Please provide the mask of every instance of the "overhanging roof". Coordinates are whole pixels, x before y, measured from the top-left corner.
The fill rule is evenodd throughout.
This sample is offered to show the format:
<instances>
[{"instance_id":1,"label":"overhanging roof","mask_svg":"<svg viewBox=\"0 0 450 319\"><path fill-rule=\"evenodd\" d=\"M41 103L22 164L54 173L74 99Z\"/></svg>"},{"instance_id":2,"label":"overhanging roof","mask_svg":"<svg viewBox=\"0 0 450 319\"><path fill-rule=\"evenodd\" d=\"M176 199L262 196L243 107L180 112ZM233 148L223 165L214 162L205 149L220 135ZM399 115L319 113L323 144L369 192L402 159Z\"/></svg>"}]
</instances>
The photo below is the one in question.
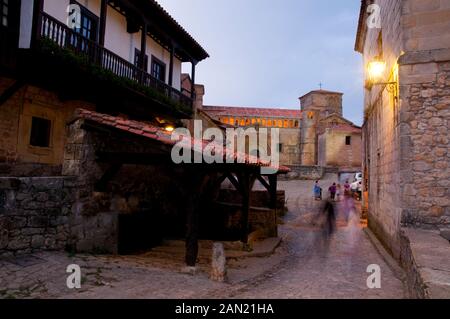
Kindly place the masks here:
<instances>
[{"instance_id":1,"label":"overhanging roof","mask_svg":"<svg viewBox=\"0 0 450 319\"><path fill-rule=\"evenodd\" d=\"M150 22L149 31L153 35L156 40L165 46L169 46L172 39L179 47L176 53L184 62L190 62L190 57L196 61L199 62L209 57L209 55L206 51L180 24L155 0L109 0L114 6L122 9L119 11L129 11L128 15L139 19L141 16Z\"/></svg>"},{"instance_id":2,"label":"overhanging roof","mask_svg":"<svg viewBox=\"0 0 450 319\"><path fill-rule=\"evenodd\" d=\"M77 109L75 114L71 122L81 119L89 121L103 127L107 127L121 132L148 139L155 142L171 147L180 142L171 139L171 134L163 129L144 122L126 119L124 118L82 109ZM271 163L249 155L237 152L222 145L217 145L214 150L224 157L224 162L228 165L241 165L247 168L255 169L264 168L274 169L280 174L285 174L291 171L289 168L284 166L274 167ZM211 145L211 141L191 139L190 143L186 142L186 146L183 145L184 148L190 149L195 152L203 152L206 147ZM232 163L228 163L231 158Z\"/></svg>"}]
</instances>

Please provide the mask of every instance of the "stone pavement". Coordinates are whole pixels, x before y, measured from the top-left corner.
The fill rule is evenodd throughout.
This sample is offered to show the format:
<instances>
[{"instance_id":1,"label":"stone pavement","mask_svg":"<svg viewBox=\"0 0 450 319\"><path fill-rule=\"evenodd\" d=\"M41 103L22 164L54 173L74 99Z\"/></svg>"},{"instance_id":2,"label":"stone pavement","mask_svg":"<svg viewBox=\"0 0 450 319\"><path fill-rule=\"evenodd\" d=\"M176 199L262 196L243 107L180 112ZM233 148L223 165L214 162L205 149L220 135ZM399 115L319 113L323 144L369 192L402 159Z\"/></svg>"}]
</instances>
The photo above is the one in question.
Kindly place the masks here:
<instances>
[{"instance_id":1,"label":"stone pavement","mask_svg":"<svg viewBox=\"0 0 450 319\"><path fill-rule=\"evenodd\" d=\"M286 189L289 212L283 220L280 230L283 242L273 255L269 257L234 259L228 261L228 282L223 284L210 281L208 277L209 265L201 263L197 274L193 276L181 273L182 258L169 258L152 253L134 256L99 256L81 255L71 256L66 253L45 252L10 261L0 260L0 298L173 298L177 299L192 298L368 298L402 298L406 296L402 281L397 278L374 248L361 226L357 214L352 214L348 225L342 217L338 220L339 229L330 241L323 240L321 230L311 224L322 204L311 199L313 181L289 181L280 183L280 188ZM82 270L82 290L69 290L66 286L66 267L70 264L79 264ZM369 275L366 271L370 264L379 264L382 272L382 288L371 290L367 288L366 281ZM338 204L340 211L345 211L351 203ZM325 185L333 181L334 176L330 176L324 182L324 189L329 188Z\"/></svg>"}]
</instances>

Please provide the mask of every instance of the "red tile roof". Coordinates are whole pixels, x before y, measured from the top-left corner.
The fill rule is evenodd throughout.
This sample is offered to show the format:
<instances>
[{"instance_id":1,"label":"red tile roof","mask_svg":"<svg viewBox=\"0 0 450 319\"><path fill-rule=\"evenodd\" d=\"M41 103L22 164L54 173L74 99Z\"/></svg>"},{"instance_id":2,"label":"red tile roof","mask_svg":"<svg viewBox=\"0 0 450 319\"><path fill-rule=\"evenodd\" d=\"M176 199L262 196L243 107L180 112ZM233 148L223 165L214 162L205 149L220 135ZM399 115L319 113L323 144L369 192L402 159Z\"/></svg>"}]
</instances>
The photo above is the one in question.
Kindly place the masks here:
<instances>
[{"instance_id":1,"label":"red tile roof","mask_svg":"<svg viewBox=\"0 0 450 319\"><path fill-rule=\"evenodd\" d=\"M208 113L215 116L231 116L254 117L282 118L290 118L301 119L303 113L299 110L290 109L268 108L237 107L215 106L204 106L203 110Z\"/></svg>"},{"instance_id":2,"label":"red tile roof","mask_svg":"<svg viewBox=\"0 0 450 319\"><path fill-rule=\"evenodd\" d=\"M77 109L75 115L75 119L84 119L90 121L136 135L148 138L152 140L157 141L166 145L173 146L179 142L171 140L172 134L163 129L144 122L137 121L109 115L83 109ZM252 156L234 151L226 148L222 145L219 145L214 149L218 152L222 153L225 162L231 158L236 163L245 163L246 165L260 167L273 168L270 162L266 162ZM200 141L192 138L190 142L186 140L186 147L190 147L194 152L200 148L201 153L206 147L211 145L211 141L202 140ZM290 171L290 169L281 165L278 169L279 173L286 173Z\"/></svg>"}]
</instances>

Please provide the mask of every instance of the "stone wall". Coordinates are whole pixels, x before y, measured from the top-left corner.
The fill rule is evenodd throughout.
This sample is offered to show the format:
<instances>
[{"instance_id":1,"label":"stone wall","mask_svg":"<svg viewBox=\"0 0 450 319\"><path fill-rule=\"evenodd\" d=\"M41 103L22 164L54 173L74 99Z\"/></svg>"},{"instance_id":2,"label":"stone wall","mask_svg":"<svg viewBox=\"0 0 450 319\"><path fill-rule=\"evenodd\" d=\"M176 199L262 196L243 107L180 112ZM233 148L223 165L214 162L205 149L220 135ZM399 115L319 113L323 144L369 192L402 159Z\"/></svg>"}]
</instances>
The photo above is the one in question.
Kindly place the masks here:
<instances>
[{"instance_id":1,"label":"stone wall","mask_svg":"<svg viewBox=\"0 0 450 319\"><path fill-rule=\"evenodd\" d=\"M28 163L52 165L55 167L62 165L62 161L66 136L66 122L72 117L73 113L76 108L95 109L94 105L80 101L62 101L55 93L29 85L24 85L17 90L0 108L0 135L2 143L0 143L0 164L4 166L11 163L14 167L17 164ZM36 147L30 146L31 122L33 117L37 117L44 118L51 121L51 127L50 146L45 148ZM15 80L7 78L0 77L0 95L15 83ZM30 169L25 166L25 170Z\"/></svg>"},{"instance_id":2,"label":"stone wall","mask_svg":"<svg viewBox=\"0 0 450 319\"><path fill-rule=\"evenodd\" d=\"M362 135L357 133L336 131L330 128L323 134L319 136L318 147L318 165L326 167L328 166L337 167L341 169L360 167L362 163ZM346 137L351 136L351 145L346 145Z\"/></svg>"},{"instance_id":3,"label":"stone wall","mask_svg":"<svg viewBox=\"0 0 450 319\"><path fill-rule=\"evenodd\" d=\"M17 161L17 146L18 126L20 110L23 100L24 89L21 89L18 93L14 94L10 99L0 106L0 137L1 141L0 146L0 163L11 163ZM0 95L2 94L16 82L12 79L0 77Z\"/></svg>"},{"instance_id":4,"label":"stone wall","mask_svg":"<svg viewBox=\"0 0 450 319\"><path fill-rule=\"evenodd\" d=\"M310 180L318 180L322 179L327 172L333 173L337 174L339 170L336 167L335 169L318 166L289 166L291 172L285 176L280 176L280 180L287 179Z\"/></svg>"},{"instance_id":5,"label":"stone wall","mask_svg":"<svg viewBox=\"0 0 450 319\"><path fill-rule=\"evenodd\" d=\"M395 100L395 88L379 85L367 86L365 93L365 122L363 135L365 186L364 206L369 210L369 226L396 258L400 258L401 246L401 226L415 226L429 228L440 228L449 226L448 155L448 119L449 99L448 63L450 57L448 53L450 28L448 23L450 15L450 0L404 0L400 1L376 0L375 4L381 5L381 13L382 29L368 29L360 36L365 40L362 49L365 65L379 55L387 62L387 66L384 81L398 82L399 101Z\"/></svg>"},{"instance_id":6,"label":"stone wall","mask_svg":"<svg viewBox=\"0 0 450 319\"><path fill-rule=\"evenodd\" d=\"M210 217L210 221L208 224L212 231L208 234L210 238L214 238L215 240L238 241L241 237L241 219L242 213L241 206L233 203L215 203L214 208L215 218ZM269 238L278 236L278 223L277 212L275 209L271 209L258 207L251 207L249 211L249 227L250 232L258 232L260 238ZM205 224L202 228L206 228Z\"/></svg>"},{"instance_id":7,"label":"stone wall","mask_svg":"<svg viewBox=\"0 0 450 319\"><path fill-rule=\"evenodd\" d=\"M60 250L65 249L69 234L69 220L74 197L74 179L58 177L30 178L20 178L0 177L0 255L10 255L20 253L29 253L35 250Z\"/></svg>"},{"instance_id":8,"label":"stone wall","mask_svg":"<svg viewBox=\"0 0 450 319\"><path fill-rule=\"evenodd\" d=\"M402 207L402 224L430 228L439 228L450 227L450 140L448 132L450 121L450 50L437 50L439 51L406 54L400 60L401 105L400 122L401 163Z\"/></svg>"}]
</instances>

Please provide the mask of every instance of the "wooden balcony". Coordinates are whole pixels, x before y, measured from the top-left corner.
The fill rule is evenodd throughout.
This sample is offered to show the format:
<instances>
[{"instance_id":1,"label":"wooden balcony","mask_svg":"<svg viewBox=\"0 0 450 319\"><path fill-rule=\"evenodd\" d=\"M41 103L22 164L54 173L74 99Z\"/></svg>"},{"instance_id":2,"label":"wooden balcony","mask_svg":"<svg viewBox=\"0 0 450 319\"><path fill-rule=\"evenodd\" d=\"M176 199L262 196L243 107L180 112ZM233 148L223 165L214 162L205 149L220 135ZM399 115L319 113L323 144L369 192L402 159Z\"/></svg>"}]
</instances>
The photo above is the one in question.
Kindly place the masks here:
<instances>
[{"instance_id":1,"label":"wooden balcony","mask_svg":"<svg viewBox=\"0 0 450 319\"><path fill-rule=\"evenodd\" d=\"M77 55L87 60L89 64L95 65L109 71L115 75L122 78L134 81L139 84L155 91L161 95L182 106L192 110L193 100L189 97L163 82L157 79L142 69L129 62L95 42L88 39L82 36L64 24L47 14L43 12L39 15L37 35L37 39L49 39L60 48L69 50Z\"/></svg>"}]
</instances>

